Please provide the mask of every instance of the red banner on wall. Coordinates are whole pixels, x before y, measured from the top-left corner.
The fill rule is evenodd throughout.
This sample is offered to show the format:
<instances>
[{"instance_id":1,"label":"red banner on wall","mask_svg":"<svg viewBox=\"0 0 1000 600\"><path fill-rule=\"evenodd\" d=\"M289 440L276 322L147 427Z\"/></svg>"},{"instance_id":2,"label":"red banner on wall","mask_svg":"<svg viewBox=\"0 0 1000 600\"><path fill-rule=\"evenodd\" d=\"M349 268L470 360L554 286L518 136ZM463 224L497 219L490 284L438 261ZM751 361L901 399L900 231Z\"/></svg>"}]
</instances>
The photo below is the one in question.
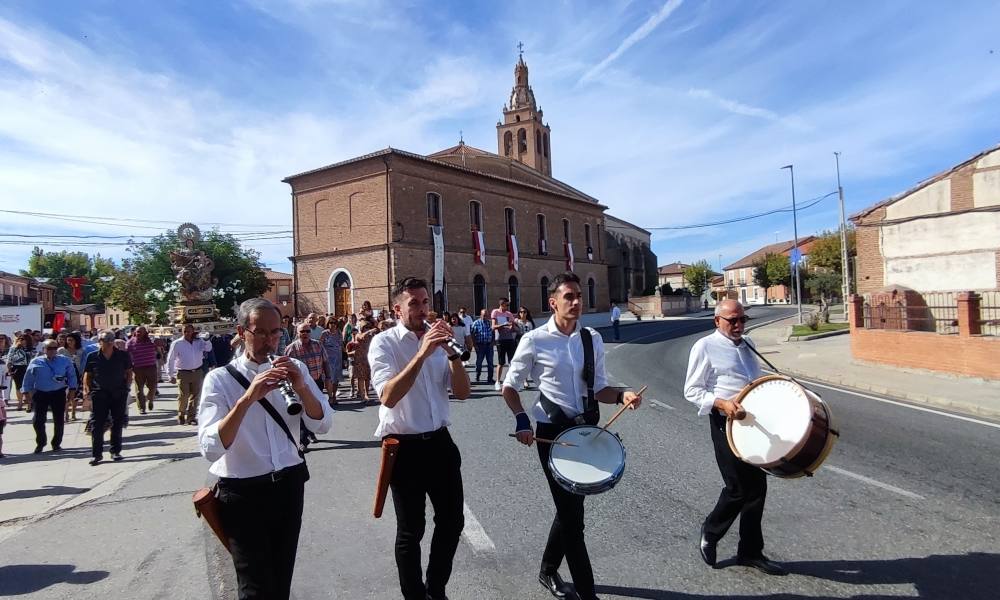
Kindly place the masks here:
<instances>
[{"instance_id":1,"label":"red banner on wall","mask_svg":"<svg viewBox=\"0 0 1000 600\"><path fill-rule=\"evenodd\" d=\"M484 236L482 231L473 231L472 234L474 249L474 262L481 265L485 264L485 245Z\"/></svg>"},{"instance_id":2,"label":"red banner on wall","mask_svg":"<svg viewBox=\"0 0 1000 600\"><path fill-rule=\"evenodd\" d=\"M508 235L507 238L508 262L508 266L511 271L519 271L519 256L515 235Z\"/></svg>"},{"instance_id":3,"label":"red banner on wall","mask_svg":"<svg viewBox=\"0 0 1000 600\"><path fill-rule=\"evenodd\" d=\"M83 299L83 295L82 286L89 280L85 277L81 276L76 276L74 277L65 277L64 282L71 287L71 296L75 303L80 303Z\"/></svg>"},{"instance_id":4,"label":"red banner on wall","mask_svg":"<svg viewBox=\"0 0 1000 600\"><path fill-rule=\"evenodd\" d=\"M574 260L572 244L569 242L564 242L564 250L566 259L565 263L567 271L574 271Z\"/></svg>"}]
</instances>

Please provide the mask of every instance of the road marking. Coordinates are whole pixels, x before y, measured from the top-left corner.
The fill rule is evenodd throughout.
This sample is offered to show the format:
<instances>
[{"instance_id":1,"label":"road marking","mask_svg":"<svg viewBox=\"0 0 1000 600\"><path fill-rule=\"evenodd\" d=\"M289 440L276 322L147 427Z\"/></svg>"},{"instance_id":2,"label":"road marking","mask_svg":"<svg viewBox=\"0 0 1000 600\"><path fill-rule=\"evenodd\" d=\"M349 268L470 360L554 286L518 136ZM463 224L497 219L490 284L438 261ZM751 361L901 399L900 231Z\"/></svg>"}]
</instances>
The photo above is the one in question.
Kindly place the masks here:
<instances>
[{"instance_id":1,"label":"road marking","mask_svg":"<svg viewBox=\"0 0 1000 600\"><path fill-rule=\"evenodd\" d=\"M657 406L658 406L672 410L675 408L671 406L655 399L648 399L645 401L647 401Z\"/></svg>"},{"instance_id":2,"label":"road marking","mask_svg":"<svg viewBox=\"0 0 1000 600\"><path fill-rule=\"evenodd\" d=\"M489 537L480 523L471 511L467 503L463 503L463 510L465 523L463 535L476 553L495 552L495 545Z\"/></svg>"},{"instance_id":3,"label":"road marking","mask_svg":"<svg viewBox=\"0 0 1000 600\"><path fill-rule=\"evenodd\" d=\"M998 429L1000 429L1000 424L937 410L872 395L859 392L846 388L820 383L806 377L800 377L796 376L797 379L802 379L806 381L811 385L858 396L864 398L937 415L978 424ZM773 372L769 368L764 371Z\"/></svg>"},{"instance_id":4,"label":"road marking","mask_svg":"<svg viewBox=\"0 0 1000 600\"><path fill-rule=\"evenodd\" d=\"M917 494L879 481L835 466L826 465L825 469L833 471L894 493L917 500L923 500L927 498Z\"/></svg>"}]
</instances>

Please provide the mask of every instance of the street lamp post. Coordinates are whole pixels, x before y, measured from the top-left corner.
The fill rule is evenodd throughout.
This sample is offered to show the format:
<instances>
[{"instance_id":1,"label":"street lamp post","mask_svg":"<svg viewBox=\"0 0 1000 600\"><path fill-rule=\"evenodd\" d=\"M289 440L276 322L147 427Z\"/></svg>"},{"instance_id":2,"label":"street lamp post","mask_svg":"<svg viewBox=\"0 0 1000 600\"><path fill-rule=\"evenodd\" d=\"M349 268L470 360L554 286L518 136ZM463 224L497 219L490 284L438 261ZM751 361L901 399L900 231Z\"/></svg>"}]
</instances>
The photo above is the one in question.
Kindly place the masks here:
<instances>
[{"instance_id":1,"label":"street lamp post","mask_svg":"<svg viewBox=\"0 0 1000 600\"><path fill-rule=\"evenodd\" d=\"M841 249L842 271L842 298L844 305L844 316L849 320L848 296L850 292L849 259L849 255L847 243L847 233L845 213L844 195L840 177L839 160L840 152L834 152L836 164L840 211L841 225L840 229Z\"/></svg>"},{"instance_id":2,"label":"street lamp post","mask_svg":"<svg viewBox=\"0 0 1000 600\"><path fill-rule=\"evenodd\" d=\"M782 169L789 169L791 180L791 190L793 209L793 222L794 244L792 255L793 276L795 281L795 286L798 320L799 324L803 324L801 296L801 285L798 266L801 260L801 256L798 249L797 224L797 215L794 180L794 168L792 164L782 167Z\"/></svg>"}]
</instances>

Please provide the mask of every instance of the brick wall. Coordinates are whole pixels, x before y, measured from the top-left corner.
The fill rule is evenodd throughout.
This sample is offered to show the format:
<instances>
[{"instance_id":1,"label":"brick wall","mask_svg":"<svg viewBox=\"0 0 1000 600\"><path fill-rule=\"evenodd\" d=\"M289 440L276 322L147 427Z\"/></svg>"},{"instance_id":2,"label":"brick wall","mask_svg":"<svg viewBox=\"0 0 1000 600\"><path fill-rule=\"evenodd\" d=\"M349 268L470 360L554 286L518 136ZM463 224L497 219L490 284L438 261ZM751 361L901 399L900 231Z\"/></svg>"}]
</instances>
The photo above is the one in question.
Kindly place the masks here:
<instances>
[{"instance_id":1,"label":"brick wall","mask_svg":"<svg viewBox=\"0 0 1000 600\"><path fill-rule=\"evenodd\" d=\"M338 269L346 269L352 280L352 299L355 312L360 309L362 303L367 299L374 306L387 306L389 290L386 276L387 262L385 245L365 249L343 252L332 255L301 259L297 262L298 278L296 282L297 313L301 316L313 312L333 312L329 304L329 288L331 275Z\"/></svg>"},{"instance_id":2,"label":"brick wall","mask_svg":"<svg viewBox=\"0 0 1000 600\"><path fill-rule=\"evenodd\" d=\"M951 211L967 210L974 207L973 182L973 173L975 170L975 162L960 169L950 176L951 202Z\"/></svg>"},{"instance_id":3,"label":"brick wall","mask_svg":"<svg viewBox=\"0 0 1000 600\"><path fill-rule=\"evenodd\" d=\"M884 287L884 263L881 252L880 245L879 226L865 226L865 224L880 222L885 218L886 209L882 207L858 222L856 237L857 252L855 265L857 272L854 274L858 293L862 294L871 292Z\"/></svg>"},{"instance_id":4,"label":"brick wall","mask_svg":"<svg viewBox=\"0 0 1000 600\"><path fill-rule=\"evenodd\" d=\"M996 359L1000 350L1000 338L975 336L967 337L923 332L859 329L851 330L851 348L854 358L904 367L919 368L994 379L1000 379L1000 363Z\"/></svg>"}]
</instances>

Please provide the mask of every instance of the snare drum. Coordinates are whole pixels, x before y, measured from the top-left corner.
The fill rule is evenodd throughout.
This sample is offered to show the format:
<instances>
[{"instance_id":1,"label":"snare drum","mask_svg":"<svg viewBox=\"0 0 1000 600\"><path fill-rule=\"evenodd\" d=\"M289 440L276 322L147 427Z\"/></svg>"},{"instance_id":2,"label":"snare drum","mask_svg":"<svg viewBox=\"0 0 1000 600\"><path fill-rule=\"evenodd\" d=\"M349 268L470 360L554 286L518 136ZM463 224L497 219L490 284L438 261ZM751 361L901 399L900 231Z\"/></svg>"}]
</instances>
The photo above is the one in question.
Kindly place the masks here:
<instances>
[{"instance_id":1,"label":"snare drum","mask_svg":"<svg viewBox=\"0 0 1000 600\"><path fill-rule=\"evenodd\" d=\"M729 419L727 423L727 436L730 447L735 455L746 463L756 466L777 477L790 478L812 475L826 459L839 433L834 427L832 414L829 407L819 396L788 377L779 375L770 375L756 379L743 389L737 399L748 415L742 420Z\"/></svg>"},{"instance_id":2,"label":"snare drum","mask_svg":"<svg viewBox=\"0 0 1000 600\"><path fill-rule=\"evenodd\" d=\"M558 442L567 442L577 445L572 447L553 444L551 450L548 463L554 480L568 492L581 495L591 495L605 492L613 488L623 476L626 459L626 450L617 434L589 425L581 425L565 430L554 439Z\"/></svg>"}]
</instances>

